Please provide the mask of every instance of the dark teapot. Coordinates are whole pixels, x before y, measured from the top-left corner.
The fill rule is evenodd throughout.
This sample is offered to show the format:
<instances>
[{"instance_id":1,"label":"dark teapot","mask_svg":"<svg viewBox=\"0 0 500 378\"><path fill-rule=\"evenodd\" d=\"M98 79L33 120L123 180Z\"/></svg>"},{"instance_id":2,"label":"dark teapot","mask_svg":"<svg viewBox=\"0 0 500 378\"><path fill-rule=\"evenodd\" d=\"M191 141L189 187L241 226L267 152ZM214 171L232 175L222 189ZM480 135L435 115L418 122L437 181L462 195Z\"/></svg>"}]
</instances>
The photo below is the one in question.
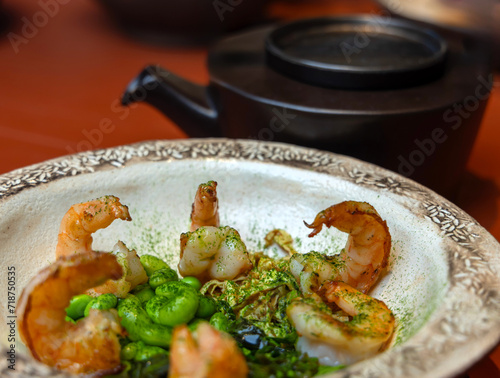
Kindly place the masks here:
<instances>
[{"instance_id":1,"label":"dark teapot","mask_svg":"<svg viewBox=\"0 0 500 378\"><path fill-rule=\"evenodd\" d=\"M442 37L434 32L408 22L369 16L353 16L298 21L279 27L263 27L227 38L219 42L211 49L208 59L210 82L206 87L191 83L157 66L148 66L129 85L122 99L123 105L142 100L156 107L180 126L192 137L218 136L279 141L323 149L356 157L390 169L412 178L447 196L452 196L472 148L492 85L492 74L479 46L457 36Z\"/></svg>"}]
</instances>

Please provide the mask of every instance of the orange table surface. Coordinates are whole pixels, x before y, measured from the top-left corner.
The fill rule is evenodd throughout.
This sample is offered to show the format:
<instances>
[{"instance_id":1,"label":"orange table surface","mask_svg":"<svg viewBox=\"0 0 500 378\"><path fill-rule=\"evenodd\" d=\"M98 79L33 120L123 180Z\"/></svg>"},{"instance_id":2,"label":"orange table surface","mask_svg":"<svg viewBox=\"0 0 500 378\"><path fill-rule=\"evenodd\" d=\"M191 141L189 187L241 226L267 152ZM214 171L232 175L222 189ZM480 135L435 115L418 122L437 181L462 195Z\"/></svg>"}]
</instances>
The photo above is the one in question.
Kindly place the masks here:
<instances>
[{"instance_id":1,"label":"orange table surface","mask_svg":"<svg viewBox=\"0 0 500 378\"><path fill-rule=\"evenodd\" d=\"M134 106L125 112L117 108L118 98L128 82L148 63L158 63L186 78L199 83L208 83L208 74L205 66L206 48L151 46L128 39L116 30L96 3L89 0L64 2L48 23L17 45L17 52L6 35L0 38L0 174L34 163L90 148L94 149L120 145L144 140L186 138L185 134L173 123L151 108L145 105ZM496 75L496 80L478 137L459 190L457 203L500 241L500 129L496 126L500 120L500 76ZM377 12L377 7L369 1L327 0L292 1L278 0L268 10L270 16L282 19L290 19L338 13ZM3 0L13 21L9 30L21 36L25 16L29 21L41 9L39 3L31 0ZM466 372L471 377L499 377L500 347ZM116 127L111 132L103 133L97 138L88 138L104 119L110 119Z\"/></svg>"}]
</instances>

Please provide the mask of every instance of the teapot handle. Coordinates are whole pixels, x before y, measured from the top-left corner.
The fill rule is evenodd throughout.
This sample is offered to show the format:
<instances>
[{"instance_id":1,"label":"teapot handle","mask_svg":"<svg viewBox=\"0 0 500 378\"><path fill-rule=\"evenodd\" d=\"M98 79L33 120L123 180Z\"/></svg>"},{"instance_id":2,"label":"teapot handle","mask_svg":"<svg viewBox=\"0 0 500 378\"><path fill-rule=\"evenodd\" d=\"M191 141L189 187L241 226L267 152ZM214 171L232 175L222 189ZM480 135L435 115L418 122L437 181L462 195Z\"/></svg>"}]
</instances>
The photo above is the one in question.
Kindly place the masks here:
<instances>
[{"instance_id":1,"label":"teapot handle","mask_svg":"<svg viewBox=\"0 0 500 378\"><path fill-rule=\"evenodd\" d=\"M208 87L192 83L157 65L150 65L145 68L130 82L122 96L121 103L126 106L136 102L146 102L159 110L176 123L191 137L218 137L221 133L218 124L218 113L210 94Z\"/></svg>"}]
</instances>

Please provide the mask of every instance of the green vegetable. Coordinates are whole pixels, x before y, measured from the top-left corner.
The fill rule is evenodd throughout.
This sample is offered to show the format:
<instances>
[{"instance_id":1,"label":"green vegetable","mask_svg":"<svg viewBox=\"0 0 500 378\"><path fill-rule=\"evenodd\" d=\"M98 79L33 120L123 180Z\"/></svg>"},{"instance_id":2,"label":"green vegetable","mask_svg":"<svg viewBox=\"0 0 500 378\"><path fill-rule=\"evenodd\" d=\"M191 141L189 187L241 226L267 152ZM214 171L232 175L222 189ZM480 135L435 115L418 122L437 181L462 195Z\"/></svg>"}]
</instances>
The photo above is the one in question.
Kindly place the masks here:
<instances>
[{"instance_id":1,"label":"green vegetable","mask_svg":"<svg viewBox=\"0 0 500 378\"><path fill-rule=\"evenodd\" d=\"M135 295L137 292L141 291L146 288L150 288L149 283L145 283L137 286L129 293L130 295L130 293Z\"/></svg>"},{"instance_id":2,"label":"green vegetable","mask_svg":"<svg viewBox=\"0 0 500 378\"><path fill-rule=\"evenodd\" d=\"M311 358L306 355L301 355L299 351L283 349L275 346L269 346L259 350L253 354L247 354L247 363L249 370L249 376L256 378L281 377L295 377L299 378L306 377L311 377L317 374L320 365L317 358Z\"/></svg>"},{"instance_id":3,"label":"green vegetable","mask_svg":"<svg viewBox=\"0 0 500 378\"><path fill-rule=\"evenodd\" d=\"M157 324L151 320L147 313L143 308L139 299L133 295L129 294L125 299L121 300L118 306L118 314L121 318L121 325L126 329L129 334L130 339L134 341L140 340L149 345L164 347L169 347L172 336L172 328L163 325Z\"/></svg>"},{"instance_id":4,"label":"green vegetable","mask_svg":"<svg viewBox=\"0 0 500 378\"><path fill-rule=\"evenodd\" d=\"M107 377L120 378L150 378L167 377L169 369L169 355L161 353L163 354L157 354L145 361L122 361L122 363L125 367L123 371L116 375L109 376Z\"/></svg>"},{"instance_id":5,"label":"green vegetable","mask_svg":"<svg viewBox=\"0 0 500 378\"><path fill-rule=\"evenodd\" d=\"M223 286L216 280L207 282L201 289L201 293L208 293L212 296L216 296L219 301L226 301L233 310L237 318L243 318L258 322L257 326L261 328L268 337L283 339L287 342L296 339L296 333L286 314L286 309L291 301L298 293L299 287L289 268L289 261L285 259L274 259L267 256L257 256L254 267L248 275L247 279L239 281L226 280Z\"/></svg>"},{"instance_id":6,"label":"green vegetable","mask_svg":"<svg viewBox=\"0 0 500 378\"><path fill-rule=\"evenodd\" d=\"M69 305L66 309L66 313L68 317L72 318L74 321L84 316L84 312L86 307L94 298L85 294L80 294L82 295L77 295L73 297L70 301Z\"/></svg>"},{"instance_id":7,"label":"green vegetable","mask_svg":"<svg viewBox=\"0 0 500 378\"><path fill-rule=\"evenodd\" d=\"M346 367L345 365L332 366L320 365L318 371L316 375L318 375L316 376L328 374L342 369Z\"/></svg>"},{"instance_id":8,"label":"green vegetable","mask_svg":"<svg viewBox=\"0 0 500 378\"><path fill-rule=\"evenodd\" d=\"M136 343L132 342L122 347L120 357L121 355L121 360L130 360L134 359L137 353L138 349L138 347Z\"/></svg>"},{"instance_id":9,"label":"green vegetable","mask_svg":"<svg viewBox=\"0 0 500 378\"><path fill-rule=\"evenodd\" d=\"M148 285L146 286L148 287L143 287L142 290L135 292L135 294L134 294L140 301L143 305L148 302L151 298L155 296L154 290Z\"/></svg>"},{"instance_id":10,"label":"green vegetable","mask_svg":"<svg viewBox=\"0 0 500 378\"><path fill-rule=\"evenodd\" d=\"M170 268L167 263L164 262L164 261L157 257L152 255L143 255L139 257L141 262L149 278L155 271L156 271L160 269L168 269Z\"/></svg>"},{"instance_id":11,"label":"green vegetable","mask_svg":"<svg viewBox=\"0 0 500 378\"><path fill-rule=\"evenodd\" d=\"M141 361L145 361L149 360L154 356L161 354L166 355L168 355L168 352L164 349L160 347L156 346L145 345L143 342L139 341L136 343L137 347L137 352L135 355L134 360L138 362Z\"/></svg>"},{"instance_id":12,"label":"green vegetable","mask_svg":"<svg viewBox=\"0 0 500 378\"><path fill-rule=\"evenodd\" d=\"M317 374L320 366L317 358L311 358L294 349L294 344L278 342L273 338L266 336L264 331L257 327L253 322L240 318L232 323L230 334L235 338L245 357L249 370L249 377L265 378L270 377L311 377Z\"/></svg>"},{"instance_id":13,"label":"green vegetable","mask_svg":"<svg viewBox=\"0 0 500 378\"><path fill-rule=\"evenodd\" d=\"M292 300L300 296L300 295L299 291L295 290L294 290L290 292L286 295L286 301L287 299L288 303Z\"/></svg>"},{"instance_id":14,"label":"green vegetable","mask_svg":"<svg viewBox=\"0 0 500 378\"><path fill-rule=\"evenodd\" d=\"M220 312L216 312L210 319L210 325L211 325L215 328L220 331L229 332L230 327L231 323L228 319L224 314Z\"/></svg>"},{"instance_id":15,"label":"green vegetable","mask_svg":"<svg viewBox=\"0 0 500 378\"><path fill-rule=\"evenodd\" d=\"M122 365L124 365L124 369L123 369L122 373L124 373L123 377L128 377L127 372L131 370L132 366L132 364L128 361L121 361Z\"/></svg>"},{"instance_id":16,"label":"green vegetable","mask_svg":"<svg viewBox=\"0 0 500 378\"><path fill-rule=\"evenodd\" d=\"M201 318L207 319L211 317L217 310L217 304L214 299L213 299L209 297L200 295L199 298L199 306L197 311L195 315L196 317Z\"/></svg>"},{"instance_id":17,"label":"green vegetable","mask_svg":"<svg viewBox=\"0 0 500 378\"><path fill-rule=\"evenodd\" d=\"M65 321L72 322L70 323L76 324L77 322L72 318L68 316L65 316Z\"/></svg>"},{"instance_id":18,"label":"green vegetable","mask_svg":"<svg viewBox=\"0 0 500 378\"><path fill-rule=\"evenodd\" d=\"M152 289L156 289L159 286L165 283L173 281L178 281L178 277L177 272L169 268L163 268L157 270L152 273L149 279L149 284Z\"/></svg>"},{"instance_id":19,"label":"green vegetable","mask_svg":"<svg viewBox=\"0 0 500 378\"><path fill-rule=\"evenodd\" d=\"M239 316L243 318L251 320L253 324L263 330L267 336L283 342L293 344L296 340L298 336L285 311L289 305L291 300L298 294L294 291L288 292L287 287L281 286L266 292L259 293L255 301L251 302L239 311Z\"/></svg>"},{"instance_id":20,"label":"green vegetable","mask_svg":"<svg viewBox=\"0 0 500 378\"><path fill-rule=\"evenodd\" d=\"M89 302L85 308L84 316L88 316L91 309L106 310L117 307L117 297L111 293L107 293L94 298Z\"/></svg>"},{"instance_id":21,"label":"green vegetable","mask_svg":"<svg viewBox=\"0 0 500 378\"><path fill-rule=\"evenodd\" d=\"M200 290L202 286L200 281L195 277L187 276L189 277L184 277L181 281L186 283L192 286L198 291Z\"/></svg>"},{"instance_id":22,"label":"green vegetable","mask_svg":"<svg viewBox=\"0 0 500 378\"><path fill-rule=\"evenodd\" d=\"M146 305L146 310L151 319L156 323L163 325L172 327L180 324L187 323L193 319L198 308L199 302L199 296L197 291L191 286L183 282L177 281L172 281L161 285L155 290L156 296L149 300Z\"/></svg>"},{"instance_id":23,"label":"green vegetable","mask_svg":"<svg viewBox=\"0 0 500 378\"><path fill-rule=\"evenodd\" d=\"M228 320L232 321L236 320L236 316L232 308L227 302L222 300L218 300L217 303L217 312L221 312L224 316L225 315Z\"/></svg>"}]
</instances>

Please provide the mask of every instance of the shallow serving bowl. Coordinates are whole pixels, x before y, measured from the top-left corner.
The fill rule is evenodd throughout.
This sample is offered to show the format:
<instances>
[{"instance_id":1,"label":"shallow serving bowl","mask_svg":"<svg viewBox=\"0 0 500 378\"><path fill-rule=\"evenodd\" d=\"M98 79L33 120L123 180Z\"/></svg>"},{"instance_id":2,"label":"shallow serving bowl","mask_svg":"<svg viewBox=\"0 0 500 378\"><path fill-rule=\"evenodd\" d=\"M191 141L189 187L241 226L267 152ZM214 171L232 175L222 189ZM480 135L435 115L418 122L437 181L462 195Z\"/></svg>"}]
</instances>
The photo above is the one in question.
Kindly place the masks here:
<instances>
[{"instance_id":1,"label":"shallow serving bowl","mask_svg":"<svg viewBox=\"0 0 500 378\"><path fill-rule=\"evenodd\" d=\"M332 229L324 230L315 238L307 238L308 231L302 221L311 221L317 212L343 200L367 201L373 205L387 222L393 239L390 269L371 294L384 300L396 315L398 326L390 348L386 352L338 372L335 376L350 377L400 376L409 377L448 377L460 373L494 347L500 339L500 244L473 219L451 203L421 185L373 165L332 153L284 144L222 139L155 141L68 156L14 171L0 177L0 255L2 282L7 283L7 268L14 265L16 274L16 301L30 278L55 259L55 248L60 220L71 205L107 194L114 194L130 207L133 222L116 221L109 228L97 232L94 247L99 250L110 250L118 239L142 253L154 253L175 265L178 258L180 233L188 230L190 207L198 184L213 179L219 183L221 223L237 228L251 251L261 250L264 236L271 229L284 228L294 237L298 251L339 252L346 240L346 235ZM32 375L50 375L51 371L30 358L16 333L16 371ZM6 356L9 317L7 304L3 300L0 312L1 355ZM0 376L8 370L5 356L0 361Z\"/></svg>"}]
</instances>

